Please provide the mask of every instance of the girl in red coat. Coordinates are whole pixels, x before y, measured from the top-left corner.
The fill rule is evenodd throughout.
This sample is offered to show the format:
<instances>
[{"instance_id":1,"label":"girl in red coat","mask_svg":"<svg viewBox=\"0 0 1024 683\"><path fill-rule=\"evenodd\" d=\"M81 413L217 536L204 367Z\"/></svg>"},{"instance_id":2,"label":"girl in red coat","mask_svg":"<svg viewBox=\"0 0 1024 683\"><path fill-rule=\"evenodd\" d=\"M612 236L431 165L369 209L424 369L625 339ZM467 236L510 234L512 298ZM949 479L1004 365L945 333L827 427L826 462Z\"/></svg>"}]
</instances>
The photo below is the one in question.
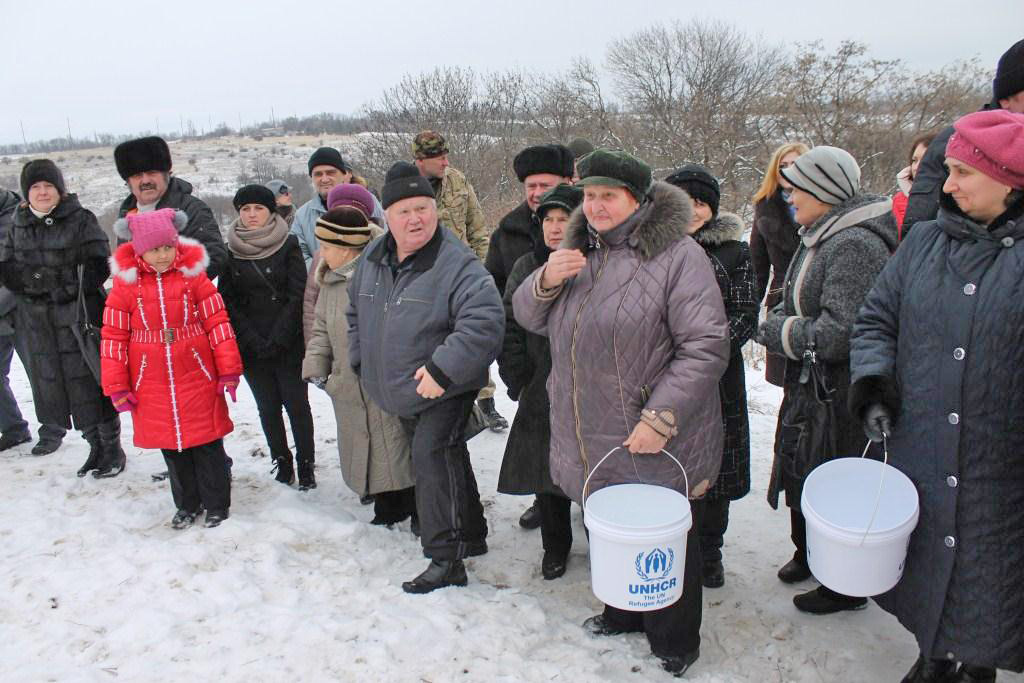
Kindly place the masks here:
<instances>
[{"instance_id":1,"label":"girl in red coat","mask_svg":"<svg viewBox=\"0 0 1024 683\"><path fill-rule=\"evenodd\" d=\"M224 395L227 391L233 400L243 366L222 297L204 272L210 258L201 243L178 235L188 218L182 211L162 209L129 216L114 223L115 234L131 241L120 246L110 260L114 286L107 299L103 319L101 355L103 392L110 397L119 412L132 411L135 445L141 448L161 448L168 468L176 511L170 526L177 529L189 527L205 506L207 527L216 526L228 517L230 502L230 469L221 438L233 429Z\"/></svg>"}]
</instances>

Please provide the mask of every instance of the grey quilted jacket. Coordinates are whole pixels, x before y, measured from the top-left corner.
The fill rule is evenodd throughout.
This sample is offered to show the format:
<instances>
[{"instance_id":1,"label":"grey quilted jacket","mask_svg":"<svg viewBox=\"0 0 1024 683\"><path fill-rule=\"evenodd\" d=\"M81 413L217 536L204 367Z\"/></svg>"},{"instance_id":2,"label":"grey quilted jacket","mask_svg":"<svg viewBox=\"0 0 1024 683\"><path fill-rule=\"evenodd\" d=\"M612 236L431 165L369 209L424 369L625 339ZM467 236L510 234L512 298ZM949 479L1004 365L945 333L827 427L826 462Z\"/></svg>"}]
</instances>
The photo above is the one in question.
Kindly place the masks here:
<instances>
[{"instance_id":1,"label":"grey quilted jacket","mask_svg":"<svg viewBox=\"0 0 1024 683\"><path fill-rule=\"evenodd\" d=\"M556 298L541 298L534 284L540 270L529 276L513 295L514 318L526 329L549 337L553 367L547 385L551 403L551 471L554 482L572 499L581 501L585 479L603 456L625 440L639 421L641 409L672 410L679 432L665 447L682 462L688 475L690 497L700 497L716 480L722 460L723 436L718 384L730 357L728 324L714 272L702 247L684 233L692 212L687 195L680 189L658 181L644 204L620 226L600 235L590 228L580 208L573 213L563 247L583 250L588 262L579 274L565 283ZM613 455L593 476L587 494L609 485L640 480L687 492L678 466L664 456L638 455L631 458L624 450Z\"/></svg>"}]
</instances>

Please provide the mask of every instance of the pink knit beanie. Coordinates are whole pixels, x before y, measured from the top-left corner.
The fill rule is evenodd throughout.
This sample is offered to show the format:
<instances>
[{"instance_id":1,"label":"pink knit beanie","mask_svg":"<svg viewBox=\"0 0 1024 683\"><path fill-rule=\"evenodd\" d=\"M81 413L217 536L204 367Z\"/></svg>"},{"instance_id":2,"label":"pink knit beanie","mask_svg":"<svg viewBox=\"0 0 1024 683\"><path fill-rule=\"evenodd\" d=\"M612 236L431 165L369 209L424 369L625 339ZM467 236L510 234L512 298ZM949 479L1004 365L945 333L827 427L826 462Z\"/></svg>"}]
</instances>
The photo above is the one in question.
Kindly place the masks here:
<instances>
[{"instance_id":1,"label":"pink knit beanie","mask_svg":"<svg viewBox=\"0 0 1024 683\"><path fill-rule=\"evenodd\" d=\"M166 245L177 245L179 232L187 222L187 217L184 212L169 208L165 208L150 212L130 214L115 223L115 232L119 237L130 239L136 254L140 255L154 248Z\"/></svg>"},{"instance_id":2,"label":"pink knit beanie","mask_svg":"<svg viewBox=\"0 0 1024 683\"><path fill-rule=\"evenodd\" d=\"M999 109L971 113L957 120L954 124L955 131L947 143L946 157L955 159L969 165L997 181L1014 189L1024 189L1024 114L1018 114Z\"/></svg>"}]
</instances>

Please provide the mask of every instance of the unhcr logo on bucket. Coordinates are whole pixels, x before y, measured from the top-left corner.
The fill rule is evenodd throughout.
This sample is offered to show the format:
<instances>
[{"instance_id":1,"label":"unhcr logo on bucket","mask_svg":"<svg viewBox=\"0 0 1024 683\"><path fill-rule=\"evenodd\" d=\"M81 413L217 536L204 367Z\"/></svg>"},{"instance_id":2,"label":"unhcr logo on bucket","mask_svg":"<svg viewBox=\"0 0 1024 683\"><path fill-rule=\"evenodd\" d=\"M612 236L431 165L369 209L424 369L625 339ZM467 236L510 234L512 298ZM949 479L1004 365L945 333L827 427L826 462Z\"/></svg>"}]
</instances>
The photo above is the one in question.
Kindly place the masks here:
<instances>
[{"instance_id":1,"label":"unhcr logo on bucket","mask_svg":"<svg viewBox=\"0 0 1024 683\"><path fill-rule=\"evenodd\" d=\"M666 551L656 547L647 553L642 552L637 555L635 562L636 574L642 579L644 583L630 583L628 587L631 595L642 596L628 602L631 607L649 607L653 605L668 604L667 592L677 587L677 577L670 577L674 563L674 551L670 546Z\"/></svg>"}]
</instances>

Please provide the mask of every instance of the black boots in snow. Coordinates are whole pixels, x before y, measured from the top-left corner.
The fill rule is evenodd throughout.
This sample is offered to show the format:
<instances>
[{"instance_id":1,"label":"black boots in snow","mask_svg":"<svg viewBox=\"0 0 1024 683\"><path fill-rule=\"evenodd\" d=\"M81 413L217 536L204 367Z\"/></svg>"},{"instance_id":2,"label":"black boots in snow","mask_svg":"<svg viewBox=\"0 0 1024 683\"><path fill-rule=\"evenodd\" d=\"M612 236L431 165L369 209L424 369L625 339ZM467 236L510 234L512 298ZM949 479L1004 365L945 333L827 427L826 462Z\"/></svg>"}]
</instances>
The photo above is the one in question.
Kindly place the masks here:
<instances>
[{"instance_id":1,"label":"black boots in snow","mask_svg":"<svg viewBox=\"0 0 1024 683\"><path fill-rule=\"evenodd\" d=\"M120 444L120 420L118 416L112 420L88 427L82 430L83 436L90 446L90 451L86 461L77 471L77 477L83 477L92 470L94 478L108 478L117 476L124 470L126 462L126 456Z\"/></svg>"}]
</instances>

